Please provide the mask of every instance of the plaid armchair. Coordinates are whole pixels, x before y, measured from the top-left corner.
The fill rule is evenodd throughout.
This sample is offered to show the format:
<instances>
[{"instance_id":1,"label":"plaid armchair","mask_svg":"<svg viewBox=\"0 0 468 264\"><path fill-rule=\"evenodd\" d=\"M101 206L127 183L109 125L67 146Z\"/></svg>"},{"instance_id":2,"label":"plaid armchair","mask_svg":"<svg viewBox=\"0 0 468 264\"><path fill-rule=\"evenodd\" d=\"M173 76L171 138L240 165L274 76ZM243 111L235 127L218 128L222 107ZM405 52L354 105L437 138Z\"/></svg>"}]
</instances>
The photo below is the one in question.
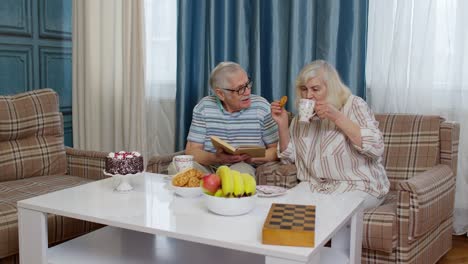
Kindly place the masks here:
<instances>
[{"instance_id":1,"label":"plaid armchair","mask_svg":"<svg viewBox=\"0 0 468 264\"><path fill-rule=\"evenodd\" d=\"M390 192L381 206L365 211L364 216L362 263L434 263L450 250L452 241L451 234L453 215L455 184L458 154L459 124L446 121L438 116L383 114L375 116L384 135L385 150L383 161L391 186ZM278 162L271 162L257 167L256 176L260 185L275 185L290 188L298 184L295 165L285 165ZM154 157L149 161L148 170L158 173L167 173L167 168L174 155L184 154L182 152L169 155Z\"/></svg>"},{"instance_id":2,"label":"plaid armchair","mask_svg":"<svg viewBox=\"0 0 468 264\"><path fill-rule=\"evenodd\" d=\"M452 241L451 232L453 217L454 199L458 152L459 124L446 121L438 116L383 114L375 116L383 133L385 148L383 163L391 184L390 191L382 205L364 212L362 263L434 263L450 250ZM297 184L295 165L276 164L265 166L258 170L259 184L276 185L290 188Z\"/></svg>"},{"instance_id":3,"label":"plaid armchair","mask_svg":"<svg viewBox=\"0 0 468 264\"><path fill-rule=\"evenodd\" d=\"M103 171L107 153L75 150L64 146L62 115L59 111L58 96L52 89L42 89L11 96L0 96L0 263L18 263L18 230L17 201L54 191L86 183L90 181L104 178ZM48 214L48 236L49 244L56 244L96 229L102 226L97 224L60 216Z\"/></svg>"}]
</instances>

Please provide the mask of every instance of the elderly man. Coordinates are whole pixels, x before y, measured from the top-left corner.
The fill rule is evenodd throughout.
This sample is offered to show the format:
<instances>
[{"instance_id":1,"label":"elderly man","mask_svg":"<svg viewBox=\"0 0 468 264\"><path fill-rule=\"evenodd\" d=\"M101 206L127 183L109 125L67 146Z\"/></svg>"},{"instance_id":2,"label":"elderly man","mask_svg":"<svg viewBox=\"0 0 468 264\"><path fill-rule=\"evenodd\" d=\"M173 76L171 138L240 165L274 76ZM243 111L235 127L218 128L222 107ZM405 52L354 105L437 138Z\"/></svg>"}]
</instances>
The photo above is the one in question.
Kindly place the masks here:
<instances>
[{"instance_id":1,"label":"elderly man","mask_svg":"<svg viewBox=\"0 0 468 264\"><path fill-rule=\"evenodd\" d=\"M210 78L210 85L215 95L203 97L194 108L191 126L187 139L186 154L193 155L196 162L195 167L211 173L220 165L230 165L232 169L255 175L255 165L270 161L277 160L276 148L278 139L277 127L271 116L270 103L262 97L251 94L252 81L240 65L233 62L222 62L213 69ZM262 158L253 158L245 154L239 155L231 155L215 148L210 140L210 136L218 136L232 145L258 145L266 147L266 155Z\"/></svg>"}]
</instances>

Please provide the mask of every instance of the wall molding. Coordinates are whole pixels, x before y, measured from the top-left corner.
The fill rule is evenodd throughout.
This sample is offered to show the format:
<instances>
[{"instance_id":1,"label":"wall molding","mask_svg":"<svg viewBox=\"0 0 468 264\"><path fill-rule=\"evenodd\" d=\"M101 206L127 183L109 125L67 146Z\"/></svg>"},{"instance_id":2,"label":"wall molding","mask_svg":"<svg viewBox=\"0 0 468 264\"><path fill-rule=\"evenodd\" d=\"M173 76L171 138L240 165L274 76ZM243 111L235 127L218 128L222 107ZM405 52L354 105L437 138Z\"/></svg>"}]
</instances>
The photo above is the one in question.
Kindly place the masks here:
<instances>
[{"instance_id":1,"label":"wall molding","mask_svg":"<svg viewBox=\"0 0 468 264\"><path fill-rule=\"evenodd\" d=\"M71 108L72 100L72 93L71 89L72 85L72 49L63 47L40 46L39 49L40 87L43 88L47 87L55 90L60 95L60 106L65 109Z\"/></svg>"},{"instance_id":2,"label":"wall molding","mask_svg":"<svg viewBox=\"0 0 468 264\"><path fill-rule=\"evenodd\" d=\"M21 36L32 37L31 6L31 0L1 0L0 7L2 10L0 10L0 34L11 35L17 35ZM3 5L7 5L11 8L1 8ZM12 9L17 12L11 12Z\"/></svg>"},{"instance_id":3,"label":"wall molding","mask_svg":"<svg viewBox=\"0 0 468 264\"><path fill-rule=\"evenodd\" d=\"M0 44L0 83L9 83L9 86L3 88L2 94L14 94L31 90L33 89L33 47L28 45L10 45Z\"/></svg>"},{"instance_id":4,"label":"wall molding","mask_svg":"<svg viewBox=\"0 0 468 264\"><path fill-rule=\"evenodd\" d=\"M47 38L64 39L71 40L72 36L72 23L71 19L64 19L67 17L71 17L72 5L72 0L39 0L39 36L42 38ZM62 12L58 12L52 9L62 7Z\"/></svg>"}]
</instances>

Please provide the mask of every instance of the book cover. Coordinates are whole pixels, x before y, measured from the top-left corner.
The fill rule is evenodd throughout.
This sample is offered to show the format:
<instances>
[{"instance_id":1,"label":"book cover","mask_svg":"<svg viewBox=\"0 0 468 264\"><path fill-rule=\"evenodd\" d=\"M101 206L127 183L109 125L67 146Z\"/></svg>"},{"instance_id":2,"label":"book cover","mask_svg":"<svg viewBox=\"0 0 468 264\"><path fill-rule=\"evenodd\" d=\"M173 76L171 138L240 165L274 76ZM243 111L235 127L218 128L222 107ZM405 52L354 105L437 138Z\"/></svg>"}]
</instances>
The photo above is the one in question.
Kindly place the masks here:
<instances>
[{"instance_id":1,"label":"book cover","mask_svg":"<svg viewBox=\"0 0 468 264\"><path fill-rule=\"evenodd\" d=\"M262 146L256 146L244 145L236 147L233 146L227 142L215 136L211 136L211 141L215 148L219 149L219 148L223 149L224 152L234 155L247 154L252 157L265 157L266 152L266 148Z\"/></svg>"}]
</instances>

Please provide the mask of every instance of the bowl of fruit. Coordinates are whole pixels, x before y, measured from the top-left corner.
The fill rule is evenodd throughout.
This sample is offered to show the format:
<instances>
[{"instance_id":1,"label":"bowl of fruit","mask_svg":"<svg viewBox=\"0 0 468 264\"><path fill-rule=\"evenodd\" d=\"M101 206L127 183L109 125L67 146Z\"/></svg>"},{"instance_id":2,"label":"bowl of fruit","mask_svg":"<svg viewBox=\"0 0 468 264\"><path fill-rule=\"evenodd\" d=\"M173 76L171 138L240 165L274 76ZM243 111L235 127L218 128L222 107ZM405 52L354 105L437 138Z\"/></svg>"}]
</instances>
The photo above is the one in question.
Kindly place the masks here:
<instances>
[{"instance_id":1,"label":"bowl of fruit","mask_svg":"<svg viewBox=\"0 0 468 264\"><path fill-rule=\"evenodd\" d=\"M216 172L216 174L210 174L206 175L202 178L201 185L204 195L204 200L208 210L216 214L230 216L246 214L254 208L256 203L256 182L254 177L248 174L241 173L238 171L229 169L227 166L220 166Z\"/></svg>"}]
</instances>

